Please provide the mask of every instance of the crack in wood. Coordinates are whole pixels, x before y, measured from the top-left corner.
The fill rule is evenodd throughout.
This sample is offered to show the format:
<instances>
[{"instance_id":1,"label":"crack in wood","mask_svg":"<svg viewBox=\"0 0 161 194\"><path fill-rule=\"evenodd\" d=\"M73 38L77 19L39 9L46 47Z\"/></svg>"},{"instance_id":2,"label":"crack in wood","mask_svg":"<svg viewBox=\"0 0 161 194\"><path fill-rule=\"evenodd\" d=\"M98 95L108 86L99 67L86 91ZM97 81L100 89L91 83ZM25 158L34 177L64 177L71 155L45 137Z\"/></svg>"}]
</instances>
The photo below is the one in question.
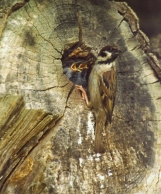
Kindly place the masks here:
<instances>
[{"instance_id":1,"label":"crack in wood","mask_svg":"<svg viewBox=\"0 0 161 194\"><path fill-rule=\"evenodd\" d=\"M24 6L24 5L30 1L31 0L23 0L25 1L14 4L11 8L8 13L8 17L9 16L14 12L18 10Z\"/></svg>"}]
</instances>

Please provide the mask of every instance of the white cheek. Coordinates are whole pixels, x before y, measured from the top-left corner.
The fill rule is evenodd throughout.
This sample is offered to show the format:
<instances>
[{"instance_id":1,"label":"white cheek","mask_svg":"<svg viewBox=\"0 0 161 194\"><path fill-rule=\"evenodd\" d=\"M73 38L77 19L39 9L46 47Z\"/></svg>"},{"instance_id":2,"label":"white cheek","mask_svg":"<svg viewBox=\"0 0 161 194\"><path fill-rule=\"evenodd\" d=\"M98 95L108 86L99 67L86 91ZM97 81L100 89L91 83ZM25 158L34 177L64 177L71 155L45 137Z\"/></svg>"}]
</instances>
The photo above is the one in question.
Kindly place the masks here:
<instances>
[{"instance_id":1,"label":"white cheek","mask_svg":"<svg viewBox=\"0 0 161 194\"><path fill-rule=\"evenodd\" d=\"M112 53L107 52L106 60L107 59L108 59L112 57Z\"/></svg>"}]
</instances>

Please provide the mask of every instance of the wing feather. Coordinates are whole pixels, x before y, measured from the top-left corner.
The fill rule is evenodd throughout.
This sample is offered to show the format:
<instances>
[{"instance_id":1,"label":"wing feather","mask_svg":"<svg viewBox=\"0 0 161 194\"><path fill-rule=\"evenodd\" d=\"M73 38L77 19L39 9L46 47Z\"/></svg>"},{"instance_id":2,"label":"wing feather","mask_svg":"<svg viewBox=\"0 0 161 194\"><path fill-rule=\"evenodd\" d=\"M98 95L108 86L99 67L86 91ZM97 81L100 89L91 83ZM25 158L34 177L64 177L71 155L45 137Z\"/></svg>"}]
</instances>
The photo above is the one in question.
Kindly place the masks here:
<instances>
[{"instance_id":1,"label":"wing feather","mask_svg":"<svg viewBox=\"0 0 161 194\"><path fill-rule=\"evenodd\" d=\"M116 90L116 70L113 66L111 71L104 72L101 80L100 87L100 92L103 105L107 114L107 122L110 122L111 124L112 115L114 106Z\"/></svg>"}]
</instances>

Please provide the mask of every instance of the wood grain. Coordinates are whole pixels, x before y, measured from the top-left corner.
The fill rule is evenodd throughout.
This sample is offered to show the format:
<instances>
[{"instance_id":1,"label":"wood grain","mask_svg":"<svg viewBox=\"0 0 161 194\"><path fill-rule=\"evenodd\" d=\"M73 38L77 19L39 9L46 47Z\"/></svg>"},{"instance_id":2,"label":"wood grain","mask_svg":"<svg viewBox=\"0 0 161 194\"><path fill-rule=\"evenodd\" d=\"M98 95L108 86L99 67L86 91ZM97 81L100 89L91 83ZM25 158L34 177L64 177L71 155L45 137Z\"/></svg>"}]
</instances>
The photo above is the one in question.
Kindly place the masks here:
<instances>
[{"instance_id":1,"label":"wood grain","mask_svg":"<svg viewBox=\"0 0 161 194\"><path fill-rule=\"evenodd\" d=\"M137 16L126 4L113 2L92 0L87 1L83 0L79 1L67 0L56 1L30 0L23 3L20 9L12 9L18 1L7 1L3 1L3 8L0 12L4 14L5 21L0 27L0 95L0 146L1 160L0 165L1 193L71 193L107 193L112 194L116 193L131 194L135 193L144 194L159 193L161 185L160 180L160 133L161 121L160 117L161 109L160 97L161 97L159 80L151 67L148 53L149 41L145 34L140 31ZM104 143L108 151L101 155L96 155L93 150L94 134L94 117L83 101L79 92L74 89L66 104L66 100L72 84L63 73L61 60L64 49L70 44L80 39L80 20L82 29L82 41L92 48L93 52L97 55L101 48L107 45L117 45L123 52L117 63L117 92L112 123L104 132Z\"/></svg>"}]
</instances>

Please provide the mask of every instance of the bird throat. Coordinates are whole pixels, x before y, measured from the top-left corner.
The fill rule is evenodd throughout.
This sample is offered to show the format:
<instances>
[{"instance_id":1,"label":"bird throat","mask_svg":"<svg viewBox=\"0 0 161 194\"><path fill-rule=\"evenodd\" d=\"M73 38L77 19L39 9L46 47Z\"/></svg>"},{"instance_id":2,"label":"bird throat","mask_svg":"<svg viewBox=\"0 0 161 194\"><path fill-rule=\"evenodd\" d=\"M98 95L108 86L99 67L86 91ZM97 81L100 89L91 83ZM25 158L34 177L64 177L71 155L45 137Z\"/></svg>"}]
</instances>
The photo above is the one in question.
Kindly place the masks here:
<instances>
[{"instance_id":1,"label":"bird throat","mask_svg":"<svg viewBox=\"0 0 161 194\"><path fill-rule=\"evenodd\" d=\"M113 62L116 58L112 58L114 57L110 58L104 61L98 61L98 64L103 64L101 65L108 64L109 64Z\"/></svg>"}]
</instances>

